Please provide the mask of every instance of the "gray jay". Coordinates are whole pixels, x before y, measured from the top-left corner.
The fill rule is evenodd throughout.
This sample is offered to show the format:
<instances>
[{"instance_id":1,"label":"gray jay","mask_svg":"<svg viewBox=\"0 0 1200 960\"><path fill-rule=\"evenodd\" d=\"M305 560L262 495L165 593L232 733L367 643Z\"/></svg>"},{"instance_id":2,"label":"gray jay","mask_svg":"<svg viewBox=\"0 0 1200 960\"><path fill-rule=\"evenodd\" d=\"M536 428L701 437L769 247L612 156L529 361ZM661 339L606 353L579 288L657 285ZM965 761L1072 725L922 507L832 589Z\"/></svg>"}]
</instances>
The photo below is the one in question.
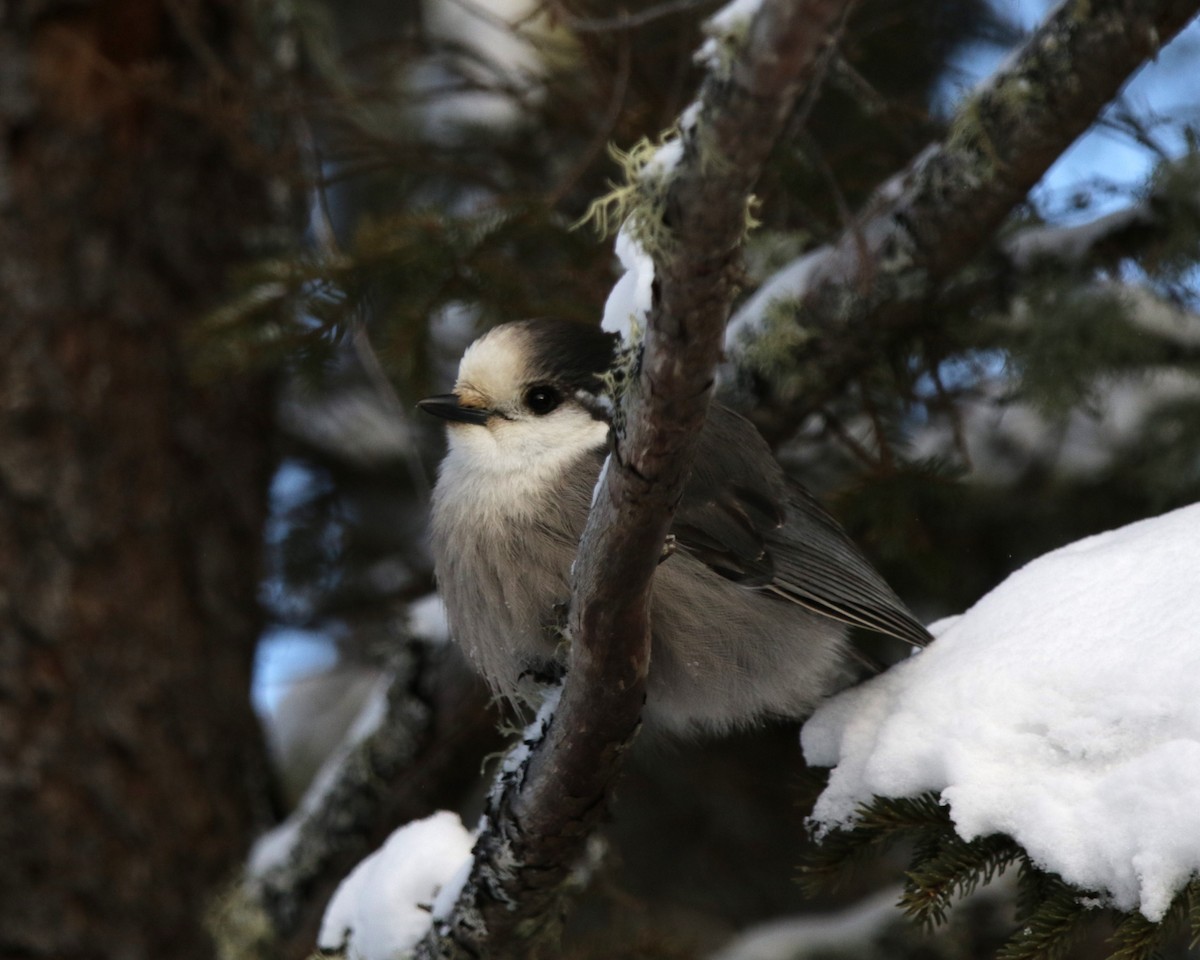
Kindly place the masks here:
<instances>
[{"instance_id":1,"label":"gray jay","mask_svg":"<svg viewBox=\"0 0 1200 960\"><path fill-rule=\"evenodd\" d=\"M804 717L824 695L849 682L847 625L855 625L921 645L930 637L832 518L807 491L788 478L751 422L713 402L699 440L696 461L670 528L677 548L656 570L651 603L652 646L644 715L646 725L683 734L727 729L771 716ZM530 697L525 685L566 660L557 617L570 592L570 572L609 442L610 425L598 398L619 346L616 336L562 320L530 320L499 325L473 343L463 355L453 393L420 401L421 409L448 421L448 447L434 491L432 528L436 578L447 609L450 631L498 693L518 703Z\"/></svg>"}]
</instances>

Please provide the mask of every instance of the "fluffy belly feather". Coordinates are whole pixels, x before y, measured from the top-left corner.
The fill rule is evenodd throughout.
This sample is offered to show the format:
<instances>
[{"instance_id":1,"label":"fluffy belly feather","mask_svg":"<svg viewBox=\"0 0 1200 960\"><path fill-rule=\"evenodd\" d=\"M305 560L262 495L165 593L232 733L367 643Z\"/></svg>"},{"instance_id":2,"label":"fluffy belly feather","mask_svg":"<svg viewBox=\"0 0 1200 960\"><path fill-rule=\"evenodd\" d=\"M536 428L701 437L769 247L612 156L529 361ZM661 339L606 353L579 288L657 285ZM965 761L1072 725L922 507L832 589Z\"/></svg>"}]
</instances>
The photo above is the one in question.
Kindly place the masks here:
<instances>
[{"instance_id":1,"label":"fluffy belly feather","mask_svg":"<svg viewBox=\"0 0 1200 960\"><path fill-rule=\"evenodd\" d=\"M652 649L645 714L648 726L680 733L726 729L771 716L799 716L808 713L844 670L845 630L840 624L726 579L682 550L665 561L656 572L651 605ZM571 568L590 504L581 492L591 487L554 485L547 500L489 498L479 490L456 489L444 473L434 502L433 527L435 569L453 635L497 693L519 704L537 696L537 678L554 662L566 663L566 643L558 631L564 604L569 600Z\"/></svg>"}]
</instances>

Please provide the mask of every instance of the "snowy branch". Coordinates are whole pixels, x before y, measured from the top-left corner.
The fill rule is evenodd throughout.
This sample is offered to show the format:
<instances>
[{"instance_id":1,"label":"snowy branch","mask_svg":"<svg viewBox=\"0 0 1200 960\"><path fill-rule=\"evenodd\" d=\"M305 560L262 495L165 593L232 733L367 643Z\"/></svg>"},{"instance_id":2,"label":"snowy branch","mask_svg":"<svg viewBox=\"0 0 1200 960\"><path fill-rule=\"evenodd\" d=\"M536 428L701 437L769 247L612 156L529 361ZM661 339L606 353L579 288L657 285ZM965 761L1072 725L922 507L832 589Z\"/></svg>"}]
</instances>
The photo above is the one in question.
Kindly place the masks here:
<instances>
[{"instance_id":1,"label":"snowy branch","mask_svg":"<svg viewBox=\"0 0 1200 960\"><path fill-rule=\"evenodd\" d=\"M1139 202L1083 224L1069 226L1041 225L1021 230L1001 243L1002 250L1013 267L1019 270L1026 270L1047 264L1077 267L1089 262L1100 249L1121 245L1146 232L1155 224L1149 202Z\"/></svg>"},{"instance_id":2,"label":"snowy branch","mask_svg":"<svg viewBox=\"0 0 1200 960\"><path fill-rule=\"evenodd\" d=\"M998 245L1007 266L1013 270L1024 271L1046 267L1079 268L1085 266L1116 266L1122 258L1134 256L1169 237L1173 219L1173 208L1183 207L1190 218L1200 212L1200 192L1195 187L1194 159L1185 158L1161 167L1159 182L1148 195L1124 207L1085 223L1070 225L1038 225L1019 229L1002 239ZM1187 182L1186 190L1177 190L1168 182L1176 179Z\"/></svg>"},{"instance_id":3,"label":"snowy branch","mask_svg":"<svg viewBox=\"0 0 1200 960\"><path fill-rule=\"evenodd\" d=\"M272 956L280 952L280 945L301 943L307 951L316 922L334 885L377 844L390 825L431 813L429 802L422 790L457 766L454 740L473 741L463 733L483 725L482 736L493 726L492 714L482 709L481 691L459 666L411 642L391 662L374 693L367 700L345 741L326 761L292 816L260 839L251 854L245 875L219 904L213 928L224 956ZM427 678L417 690L418 678Z\"/></svg>"},{"instance_id":4,"label":"snowy branch","mask_svg":"<svg viewBox=\"0 0 1200 960\"><path fill-rule=\"evenodd\" d=\"M658 167L667 187L658 230L662 242L652 252L657 276L640 365L617 418L615 447L579 549L571 608L571 661L562 701L523 773L510 778L489 811L488 823L476 847L474 867L450 919L424 941L418 954L426 957L527 956L555 936L563 887L583 855L585 842L605 811L608 788L637 729L649 657L648 590L688 467L694 442L705 415L733 289L733 276L752 185L800 90L814 79L832 24L847 5L839 0L763 3L729 41L729 58L715 57L696 107L681 128L675 163Z\"/></svg>"},{"instance_id":5,"label":"snowy branch","mask_svg":"<svg viewBox=\"0 0 1200 960\"><path fill-rule=\"evenodd\" d=\"M1081 134L1141 64L1181 30L1200 8L1196 0L1101 0L1088 4L1063 2L1018 54L960 107L944 139L923 151L906 170L888 182L835 243L812 252L782 271L738 312L730 326L729 343L738 350L740 366L758 371L776 423L764 425L768 432L782 432L822 404L878 352L881 341L917 322L943 282L960 270L991 243L997 227L1062 152ZM775 351L781 342L792 345L788 382L804 384L803 390L785 389L756 360L756 344Z\"/></svg>"},{"instance_id":6,"label":"snowy branch","mask_svg":"<svg viewBox=\"0 0 1200 960\"><path fill-rule=\"evenodd\" d=\"M916 917L936 921L950 902L1007 863L1020 862L1022 892L1015 933L1000 955L1052 957L1076 921L1112 908L1118 912L1115 956L1152 956L1162 944L1155 940L1200 897L1200 722L1195 681L1200 665L1195 626L1200 610L1195 584L1200 565L1200 505L1195 504L1063 546L1028 563L961 615L934 624L935 643L889 672L823 703L801 732L806 760L835 768L813 811L813 822L825 844L868 843L913 827L922 838L907 875L904 902ZM1029 895L1034 868L1042 873L1037 895Z\"/></svg>"}]
</instances>

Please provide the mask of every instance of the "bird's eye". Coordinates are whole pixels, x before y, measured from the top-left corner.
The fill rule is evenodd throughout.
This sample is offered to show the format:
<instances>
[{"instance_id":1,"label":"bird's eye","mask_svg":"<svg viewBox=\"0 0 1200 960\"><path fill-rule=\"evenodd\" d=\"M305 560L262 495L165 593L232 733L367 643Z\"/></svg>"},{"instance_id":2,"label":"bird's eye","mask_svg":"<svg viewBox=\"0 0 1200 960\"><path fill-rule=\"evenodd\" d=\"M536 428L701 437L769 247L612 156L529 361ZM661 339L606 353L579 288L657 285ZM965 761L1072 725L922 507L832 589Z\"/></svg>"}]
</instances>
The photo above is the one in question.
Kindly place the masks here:
<instances>
[{"instance_id":1,"label":"bird's eye","mask_svg":"<svg viewBox=\"0 0 1200 960\"><path fill-rule=\"evenodd\" d=\"M546 384L538 384L528 388L525 393L523 399L525 406L534 414L540 416L548 414L560 405L562 398L559 392L553 387Z\"/></svg>"}]
</instances>

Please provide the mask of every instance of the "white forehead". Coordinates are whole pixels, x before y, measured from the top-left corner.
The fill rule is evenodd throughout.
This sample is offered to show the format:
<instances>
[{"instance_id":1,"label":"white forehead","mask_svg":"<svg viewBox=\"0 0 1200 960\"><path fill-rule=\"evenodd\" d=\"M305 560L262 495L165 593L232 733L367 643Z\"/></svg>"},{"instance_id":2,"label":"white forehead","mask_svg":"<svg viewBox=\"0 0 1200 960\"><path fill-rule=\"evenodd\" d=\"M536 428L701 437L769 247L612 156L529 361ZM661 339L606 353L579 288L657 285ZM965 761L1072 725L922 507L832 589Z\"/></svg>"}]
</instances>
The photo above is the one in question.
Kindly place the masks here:
<instances>
[{"instance_id":1,"label":"white forehead","mask_svg":"<svg viewBox=\"0 0 1200 960\"><path fill-rule=\"evenodd\" d=\"M466 388L493 399L512 395L528 376L530 338L522 328L514 326L502 326L493 329L468 347L460 362L456 389Z\"/></svg>"}]
</instances>

